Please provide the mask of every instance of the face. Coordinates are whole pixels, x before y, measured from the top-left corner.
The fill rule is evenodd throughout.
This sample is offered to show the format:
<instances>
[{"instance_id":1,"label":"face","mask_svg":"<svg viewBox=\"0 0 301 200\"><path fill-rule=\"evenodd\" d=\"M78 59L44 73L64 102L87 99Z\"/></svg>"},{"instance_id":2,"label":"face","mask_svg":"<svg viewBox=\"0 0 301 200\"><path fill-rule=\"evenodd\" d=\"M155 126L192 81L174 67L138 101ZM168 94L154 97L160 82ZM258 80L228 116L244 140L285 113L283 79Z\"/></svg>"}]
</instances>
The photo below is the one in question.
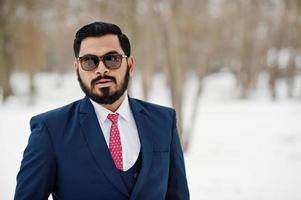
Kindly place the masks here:
<instances>
[{"instance_id":1,"label":"face","mask_svg":"<svg viewBox=\"0 0 301 200\"><path fill-rule=\"evenodd\" d=\"M75 67L77 72L78 80L82 89L86 95L94 101L103 104L111 104L113 103L122 97L127 89L128 83L130 78L133 74L134 64L134 60L132 56L128 58L123 58L120 68L116 69L108 69L101 60L99 63L98 67L90 71L86 71L82 69L81 64L77 61L75 61ZM79 57L90 54L100 56L102 56L111 52L120 54L124 54L124 53L119 43L117 35L106 35L99 37L89 37L82 40L79 55Z\"/></svg>"}]
</instances>

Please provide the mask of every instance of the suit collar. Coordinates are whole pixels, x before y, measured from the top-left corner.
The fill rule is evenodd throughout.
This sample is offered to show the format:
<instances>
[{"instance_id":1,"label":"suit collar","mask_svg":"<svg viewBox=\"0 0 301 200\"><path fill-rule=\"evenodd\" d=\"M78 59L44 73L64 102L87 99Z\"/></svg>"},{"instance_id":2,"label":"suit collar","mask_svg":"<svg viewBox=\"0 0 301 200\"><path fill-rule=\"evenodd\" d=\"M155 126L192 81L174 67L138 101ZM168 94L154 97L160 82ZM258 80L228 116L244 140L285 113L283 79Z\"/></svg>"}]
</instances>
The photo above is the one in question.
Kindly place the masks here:
<instances>
[{"instance_id":1,"label":"suit collar","mask_svg":"<svg viewBox=\"0 0 301 200\"><path fill-rule=\"evenodd\" d=\"M114 185L123 193L127 196L130 195L126 187L123 182L121 177L115 167L109 151L107 147L106 143L97 119L93 106L88 97L85 97L82 101L79 112L83 115L80 120L80 124L86 140L93 156L98 166L104 173L108 180ZM152 130L152 125L149 113L146 108L144 108L138 100L129 97L129 104L131 108L136 124L138 131L140 141L141 145L142 161L141 169L131 196L131 199L135 199L138 194L141 190L144 183L150 168L152 160L153 154L153 142L152 133L148 130Z\"/></svg>"},{"instance_id":2,"label":"suit collar","mask_svg":"<svg viewBox=\"0 0 301 200\"><path fill-rule=\"evenodd\" d=\"M131 199L136 199L136 197L142 188L143 185L146 179L151 165L153 153L153 142L152 133L150 132L152 124L151 123L150 117L147 110L143 107L139 101L131 98L129 98L130 105L132 110L137 127L141 145L142 159L142 163L139 175L132 193L131 195Z\"/></svg>"},{"instance_id":3,"label":"suit collar","mask_svg":"<svg viewBox=\"0 0 301 200\"><path fill-rule=\"evenodd\" d=\"M82 101L80 107L80 114L82 115L80 119L80 125L85 139L97 165L103 173L106 178L121 192L127 196L129 196L129 192L124 184L120 175L116 168L112 159L106 143L101 129L98 122L93 106L88 97L85 97Z\"/></svg>"}]
</instances>

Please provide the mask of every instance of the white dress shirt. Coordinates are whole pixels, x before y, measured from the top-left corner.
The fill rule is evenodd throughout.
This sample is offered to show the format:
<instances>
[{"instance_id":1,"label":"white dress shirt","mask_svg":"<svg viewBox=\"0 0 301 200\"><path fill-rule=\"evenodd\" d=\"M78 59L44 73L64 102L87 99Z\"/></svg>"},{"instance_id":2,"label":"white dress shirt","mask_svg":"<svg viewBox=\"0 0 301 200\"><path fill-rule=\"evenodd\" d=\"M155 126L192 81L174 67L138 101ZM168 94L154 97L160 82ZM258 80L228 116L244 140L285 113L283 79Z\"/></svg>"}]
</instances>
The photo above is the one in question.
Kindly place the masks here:
<instances>
[{"instance_id":1,"label":"white dress shirt","mask_svg":"<svg viewBox=\"0 0 301 200\"><path fill-rule=\"evenodd\" d=\"M127 93L122 103L115 113L119 113L118 124L118 129L119 129L122 148L123 166L123 170L126 171L132 167L135 163L139 155L140 149L140 142L138 132L134 118L129 103ZM97 103L90 99L95 111L101 128L105 139L109 148L110 127L111 129L112 122L107 118L108 114L113 113L113 112L109 110Z\"/></svg>"}]
</instances>

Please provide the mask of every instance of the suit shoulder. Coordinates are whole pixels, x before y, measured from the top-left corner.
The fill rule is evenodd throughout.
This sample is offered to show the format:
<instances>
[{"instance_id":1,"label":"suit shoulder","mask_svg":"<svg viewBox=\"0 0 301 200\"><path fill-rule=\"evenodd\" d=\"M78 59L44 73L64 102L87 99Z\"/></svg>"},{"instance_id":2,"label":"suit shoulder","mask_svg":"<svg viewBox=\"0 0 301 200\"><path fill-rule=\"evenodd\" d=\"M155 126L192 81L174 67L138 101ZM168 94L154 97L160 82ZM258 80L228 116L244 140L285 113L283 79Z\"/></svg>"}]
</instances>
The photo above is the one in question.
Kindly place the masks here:
<instances>
[{"instance_id":1,"label":"suit shoulder","mask_svg":"<svg viewBox=\"0 0 301 200\"><path fill-rule=\"evenodd\" d=\"M173 115L175 114L175 109L170 107L160 105L153 103L148 102L138 99L132 98L132 101L134 101L138 104L148 112L153 113L160 113L165 114L167 113Z\"/></svg>"}]
</instances>

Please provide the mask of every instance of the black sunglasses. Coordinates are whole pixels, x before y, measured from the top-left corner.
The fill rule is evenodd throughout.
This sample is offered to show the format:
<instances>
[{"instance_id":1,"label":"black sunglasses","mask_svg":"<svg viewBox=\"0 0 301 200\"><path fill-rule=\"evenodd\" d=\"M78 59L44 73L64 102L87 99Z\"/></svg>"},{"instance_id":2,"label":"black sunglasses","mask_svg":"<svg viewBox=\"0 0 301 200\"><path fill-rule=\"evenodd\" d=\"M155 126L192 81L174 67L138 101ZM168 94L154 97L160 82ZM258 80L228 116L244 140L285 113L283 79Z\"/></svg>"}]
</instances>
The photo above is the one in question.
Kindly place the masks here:
<instances>
[{"instance_id":1,"label":"black sunglasses","mask_svg":"<svg viewBox=\"0 0 301 200\"><path fill-rule=\"evenodd\" d=\"M90 54L79 57L77 59L80 63L81 66L83 70L88 71L90 71L96 69L98 66L100 61L102 61L106 68L111 69L117 69L121 66L122 60L123 58L127 58L127 56L125 55L114 53L109 53L111 54L106 54L102 56L92 55Z\"/></svg>"}]
</instances>

